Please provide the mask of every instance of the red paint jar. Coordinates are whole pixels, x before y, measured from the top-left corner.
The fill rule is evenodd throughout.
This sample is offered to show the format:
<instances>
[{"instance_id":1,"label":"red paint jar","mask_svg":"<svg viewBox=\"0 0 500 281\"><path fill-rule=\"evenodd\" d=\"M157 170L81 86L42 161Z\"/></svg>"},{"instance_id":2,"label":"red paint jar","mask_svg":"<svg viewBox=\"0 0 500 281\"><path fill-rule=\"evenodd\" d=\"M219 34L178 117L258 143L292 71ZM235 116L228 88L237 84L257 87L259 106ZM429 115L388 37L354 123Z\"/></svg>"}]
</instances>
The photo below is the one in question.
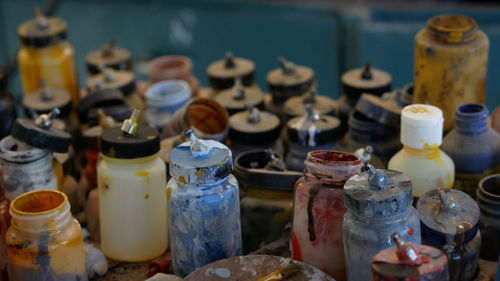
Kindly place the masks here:
<instances>
[{"instance_id":1,"label":"red paint jar","mask_svg":"<svg viewBox=\"0 0 500 281\"><path fill-rule=\"evenodd\" d=\"M314 266L334 277L337 281L346 280L343 240L342 233L342 219L346 210L344 202L344 192L343 187L348 178L359 173L363 164L360 158L350 153L326 150L308 152L305 164L304 177L298 180L295 186L292 234L292 254L294 259L305 262Z\"/></svg>"}]
</instances>

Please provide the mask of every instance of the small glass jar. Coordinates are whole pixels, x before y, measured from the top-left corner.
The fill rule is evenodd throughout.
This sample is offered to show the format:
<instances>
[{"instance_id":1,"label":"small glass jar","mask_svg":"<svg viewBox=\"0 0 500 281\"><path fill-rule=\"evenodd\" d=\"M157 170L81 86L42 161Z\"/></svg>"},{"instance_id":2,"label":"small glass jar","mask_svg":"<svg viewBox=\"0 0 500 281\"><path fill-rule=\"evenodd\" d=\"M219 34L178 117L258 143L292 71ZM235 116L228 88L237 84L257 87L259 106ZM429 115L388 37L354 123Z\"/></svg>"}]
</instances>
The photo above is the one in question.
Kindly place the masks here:
<instances>
[{"instance_id":1,"label":"small glass jar","mask_svg":"<svg viewBox=\"0 0 500 281\"><path fill-rule=\"evenodd\" d=\"M199 96L198 95L200 84L197 78L193 75L192 64L191 60L188 57L176 55L169 55L156 58L152 60L148 63L149 67L149 76L151 83L156 83L161 81L170 80L182 80L186 82L189 86L193 97Z\"/></svg>"},{"instance_id":2,"label":"small glass jar","mask_svg":"<svg viewBox=\"0 0 500 281\"><path fill-rule=\"evenodd\" d=\"M500 174L494 174L482 179L479 184L476 195L477 195L476 199L480 209L479 227L482 238L480 253L480 258L491 261L498 261L498 256L500 252Z\"/></svg>"},{"instance_id":3,"label":"small glass jar","mask_svg":"<svg viewBox=\"0 0 500 281\"><path fill-rule=\"evenodd\" d=\"M11 202L10 213L12 217L12 224L6 234L6 242L8 246L9 268L9 280L14 281L35 280L46 281L53 280L57 281L70 280L87 280L86 267L86 259L84 250L81 226L71 215L69 202L65 194L58 191L40 190L23 194Z\"/></svg>"},{"instance_id":4,"label":"small glass jar","mask_svg":"<svg viewBox=\"0 0 500 281\"><path fill-rule=\"evenodd\" d=\"M132 117L124 122L122 128L116 127L103 131L101 138L101 153L102 159L99 163L97 169L99 200L99 210L101 237L101 249L106 256L116 260L130 262L139 262L149 260L161 255L168 247L167 216L167 199L165 195L165 188L166 180L165 165L158 155L160 144L158 131L150 127L137 125L137 119L138 112L134 111Z\"/></svg>"},{"instance_id":5,"label":"small glass jar","mask_svg":"<svg viewBox=\"0 0 500 281\"><path fill-rule=\"evenodd\" d=\"M170 155L169 172L172 177L167 184L167 196L169 204L169 217L168 221L173 270L175 275L184 277L196 269L214 261L240 255L242 254L240 210L238 184L232 173L232 160L231 151L221 143L211 140L204 141L196 138L190 129L187 134L191 141L183 143L172 150Z\"/></svg>"},{"instance_id":6,"label":"small glass jar","mask_svg":"<svg viewBox=\"0 0 500 281\"><path fill-rule=\"evenodd\" d=\"M380 251L394 245L390 237L393 232L398 232L407 240L416 244L421 244L419 215L412 206L413 196L410 178L399 172L388 170L378 170L369 165L369 170L364 172L349 179L344 186L345 199L347 210L343 220L343 232L347 277L348 281L370 280L371 276L370 263L372 258Z\"/></svg>"},{"instance_id":7,"label":"small glass jar","mask_svg":"<svg viewBox=\"0 0 500 281\"><path fill-rule=\"evenodd\" d=\"M67 40L67 26L63 19L55 18L47 18L41 14L39 10L35 10L35 19L24 23L19 27L18 32L22 46L18 52L18 64L22 83L23 93L28 95L40 89L42 79L50 87L56 89L63 89L72 95L73 106L78 102L79 92L77 83L76 66L74 56L74 48Z\"/></svg>"},{"instance_id":8,"label":"small glass jar","mask_svg":"<svg viewBox=\"0 0 500 281\"><path fill-rule=\"evenodd\" d=\"M291 244L292 248L292 258L310 264L327 273L338 281L346 279L344 256L344 250L342 234L342 218L346 210L344 202L344 184L347 179L359 173L363 165L360 158L353 154L329 150L309 152L305 161L304 177L298 180L295 186Z\"/></svg>"}]
</instances>

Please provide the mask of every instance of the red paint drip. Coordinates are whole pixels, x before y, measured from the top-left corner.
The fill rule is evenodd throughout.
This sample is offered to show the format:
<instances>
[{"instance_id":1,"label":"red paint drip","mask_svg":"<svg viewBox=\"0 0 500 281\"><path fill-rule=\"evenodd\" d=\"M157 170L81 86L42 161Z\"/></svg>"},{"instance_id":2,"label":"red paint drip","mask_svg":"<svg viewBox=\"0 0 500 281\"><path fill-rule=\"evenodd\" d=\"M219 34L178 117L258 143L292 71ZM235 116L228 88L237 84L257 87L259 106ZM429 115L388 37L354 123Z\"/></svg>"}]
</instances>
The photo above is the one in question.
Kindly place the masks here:
<instances>
[{"instance_id":1,"label":"red paint drip","mask_svg":"<svg viewBox=\"0 0 500 281\"><path fill-rule=\"evenodd\" d=\"M293 255L293 259L300 261L303 261L302 258L300 247L298 241L294 232L292 232L292 243Z\"/></svg>"},{"instance_id":2,"label":"red paint drip","mask_svg":"<svg viewBox=\"0 0 500 281\"><path fill-rule=\"evenodd\" d=\"M411 236L412 236L414 231L412 230L414 229L409 228L411 229L407 230L407 234Z\"/></svg>"}]
</instances>

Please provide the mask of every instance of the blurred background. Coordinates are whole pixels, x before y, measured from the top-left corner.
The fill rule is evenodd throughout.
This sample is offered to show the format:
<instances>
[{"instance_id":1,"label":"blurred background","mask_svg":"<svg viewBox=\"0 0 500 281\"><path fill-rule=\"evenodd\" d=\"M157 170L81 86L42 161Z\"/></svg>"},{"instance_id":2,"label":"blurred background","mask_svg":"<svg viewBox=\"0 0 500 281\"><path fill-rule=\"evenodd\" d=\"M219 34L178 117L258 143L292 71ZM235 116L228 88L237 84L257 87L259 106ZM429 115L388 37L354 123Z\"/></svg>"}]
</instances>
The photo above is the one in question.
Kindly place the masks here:
<instances>
[{"instance_id":1,"label":"blurred background","mask_svg":"<svg viewBox=\"0 0 500 281\"><path fill-rule=\"evenodd\" d=\"M388 71L393 77L393 88L401 87L413 80L413 66L414 34L426 25L426 20L435 15L445 13L460 13L474 18L490 38L490 48L487 81L487 104L490 111L500 104L500 56L500 6L494 2L430 1L229 1L203 0L79 0L58 0L52 1L30 0L0 0L0 65L9 64L12 68L10 87L17 97L21 97L21 84L15 65L16 54L19 44L17 29L22 22L33 18L33 9L39 7L48 15L63 18L68 24L69 41L75 46L80 88L87 77L85 69L85 56L91 51L102 47L109 39L114 38L119 46L132 50L135 71L140 79L147 79L147 62L151 59L162 55L181 54L192 58L195 75L200 79L202 86L207 86L206 68L211 62L223 58L226 51L231 51L237 56L253 60L257 67L257 83L262 89L266 89L265 77L268 71L278 67L276 57L281 56L298 64L312 67L316 74L319 94L337 98L340 94L340 75L346 70L359 67L369 60L374 67Z\"/></svg>"}]
</instances>

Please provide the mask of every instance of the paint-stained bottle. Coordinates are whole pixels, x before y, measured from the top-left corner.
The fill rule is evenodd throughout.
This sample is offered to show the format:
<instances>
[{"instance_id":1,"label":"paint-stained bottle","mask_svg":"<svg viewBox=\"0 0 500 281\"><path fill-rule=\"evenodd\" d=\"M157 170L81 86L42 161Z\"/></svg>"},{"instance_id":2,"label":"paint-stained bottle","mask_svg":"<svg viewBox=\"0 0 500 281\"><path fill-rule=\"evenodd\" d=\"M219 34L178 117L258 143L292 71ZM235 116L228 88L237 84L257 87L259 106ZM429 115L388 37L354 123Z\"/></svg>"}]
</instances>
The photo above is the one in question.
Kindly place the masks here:
<instances>
[{"instance_id":1,"label":"paint-stained bottle","mask_svg":"<svg viewBox=\"0 0 500 281\"><path fill-rule=\"evenodd\" d=\"M39 10L35 10L35 19L26 22L21 25L18 30L18 34L21 42L21 47L18 53L18 62L24 95L28 95L42 88L41 81L44 80L48 87L55 89L62 89L71 94L73 105L76 105L79 93L77 83L76 69L74 57L74 49L67 39L67 26L63 19L55 18L46 18Z\"/></svg>"},{"instance_id":2,"label":"paint-stained bottle","mask_svg":"<svg viewBox=\"0 0 500 281\"><path fill-rule=\"evenodd\" d=\"M443 115L440 109L431 105L415 104L403 108L401 118L401 142L404 147L395 155L389 160L388 169L400 171L411 178L412 182L414 197L419 197L429 190L440 188L452 188L454 180L454 164L451 158L439 148L442 142L443 128Z\"/></svg>"},{"instance_id":3,"label":"paint-stained bottle","mask_svg":"<svg viewBox=\"0 0 500 281\"><path fill-rule=\"evenodd\" d=\"M419 104L432 104L443 110L445 120L444 129L446 133L453 128L453 116L457 107L468 102L485 103L485 90L489 41L487 35L479 29L474 19L461 15L439 15L428 20L427 27L418 32L415 39L414 88L413 102Z\"/></svg>"},{"instance_id":4,"label":"paint-stained bottle","mask_svg":"<svg viewBox=\"0 0 500 281\"><path fill-rule=\"evenodd\" d=\"M35 280L46 281L87 280L86 269L86 259L83 244L81 225L71 215L69 202L65 194L59 191L45 190L40 190L23 194L11 202L10 211L12 218L12 223L6 235L6 242L8 246L9 267L8 271L10 280L15 281Z\"/></svg>"},{"instance_id":5,"label":"paint-stained bottle","mask_svg":"<svg viewBox=\"0 0 500 281\"><path fill-rule=\"evenodd\" d=\"M196 269L214 261L240 255L242 254L242 248L239 195L238 186L235 178L231 173L233 165L231 151L224 145L216 141L198 139L191 130L186 133L190 140L174 148L170 155L169 172L172 177L167 184L167 196L169 200L169 231L173 270L176 275L184 277Z\"/></svg>"},{"instance_id":6,"label":"paint-stained bottle","mask_svg":"<svg viewBox=\"0 0 500 281\"><path fill-rule=\"evenodd\" d=\"M447 134L443 140L442 149L453 159L455 166L455 179L454 188L464 191L470 196L475 198L477 187L480 180L488 175L500 172L500 135L488 126L488 112L487 107L481 104L469 103L458 107L455 113L455 128Z\"/></svg>"},{"instance_id":7,"label":"paint-stained bottle","mask_svg":"<svg viewBox=\"0 0 500 281\"><path fill-rule=\"evenodd\" d=\"M308 153L305 163L304 177L298 180L295 186L294 201L294 209L292 225L292 255L294 259L310 264L327 273L338 281L346 280L346 275L344 257L344 250L342 234L342 219L346 209L344 203L344 184L347 179L359 173L363 165L361 159L353 154L329 150L319 150Z\"/></svg>"},{"instance_id":8,"label":"paint-stained bottle","mask_svg":"<svg viewBox=\"0 0 500 281\"><path fill-rule=\"evenodd\" d=\"M158 155L160 148L159 132L155 129L145 126L138 126L137 121L139 112L135 109L130 119L125 120L121 128L116 127L103 131L101 138L101 152L102 160L98 163L97 173L101 238L101 249L107 257L120 261L133 262L146 261L161 255L167 248L168 244L167 221L167 200L165 191L166 181L165 165Z\"/></svg>"},{"instance_id":9,"label":"paint-stained bottle","mask_svg":"<svg viewBox=\"0 0 500 281\"><path fill-rule=\"evenodd\" d=\"M413 200L412 187L410 178L403 174L396 171L376 169L370 165L368 170L352 177L344 184L344 192L347 211L344 217L342 226L347 275L347 280L351 281L364 280L370 280L371 276L370 263L372 258L380 251L394 245L392 241L388 239L393 232L400 232L406 240L419 244L421 240L420 235L420 221L416 210L411 205Z\"/></svg>"}]
</instances>

